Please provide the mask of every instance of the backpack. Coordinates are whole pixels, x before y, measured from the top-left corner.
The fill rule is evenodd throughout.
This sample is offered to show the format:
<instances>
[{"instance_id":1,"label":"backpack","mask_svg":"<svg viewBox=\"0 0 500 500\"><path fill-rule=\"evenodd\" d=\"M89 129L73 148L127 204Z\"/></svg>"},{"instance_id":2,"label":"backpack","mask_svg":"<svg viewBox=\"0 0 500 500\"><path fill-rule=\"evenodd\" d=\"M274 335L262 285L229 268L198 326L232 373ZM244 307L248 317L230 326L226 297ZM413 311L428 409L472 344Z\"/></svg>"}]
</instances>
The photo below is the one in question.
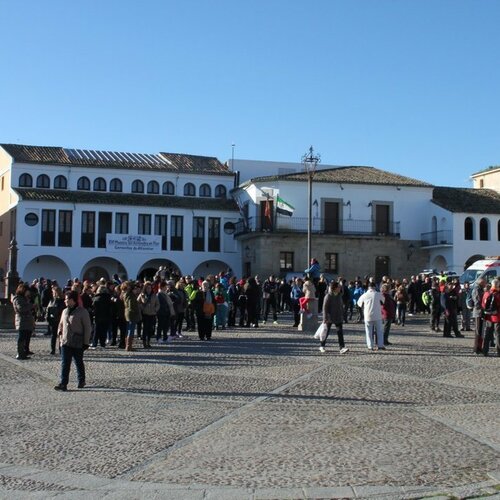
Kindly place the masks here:
<instances>
[{"instance_id":1,"label":"backpack","mask_svg":"<svg viewBox=\"0 0 500 500\"><path fill-rule=\"evenodd\" d=\"M490 293L486 299L484 309L485 314L490 315L497 315L498 313L496 303L496 293Z\"/></svg>"},{"instance_id":2,"label":"backpack","mask_svg":"<svg viewBox=\"0 0 500 500\"><path fill-rule=\"evenodd\" d=\"M467 291L466 298L466 303L467 309L472 310L473 310L475 306L473 297L472 296L472 289L470 289Z\"/></svg>"}]
</instances>

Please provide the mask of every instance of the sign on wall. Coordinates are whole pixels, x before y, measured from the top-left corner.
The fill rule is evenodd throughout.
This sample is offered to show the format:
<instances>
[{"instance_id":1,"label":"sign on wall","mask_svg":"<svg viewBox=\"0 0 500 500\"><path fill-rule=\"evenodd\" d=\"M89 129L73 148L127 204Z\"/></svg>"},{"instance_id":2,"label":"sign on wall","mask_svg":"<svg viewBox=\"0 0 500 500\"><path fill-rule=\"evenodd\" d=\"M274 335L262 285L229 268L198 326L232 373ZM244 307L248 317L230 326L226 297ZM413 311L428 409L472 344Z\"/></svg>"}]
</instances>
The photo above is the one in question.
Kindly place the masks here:
<instances>
[{"instance_id":1,"label":"sign on wall","mask_svg":"<svg viewBox=\"0 0 500 500\"><path fill-rule=\"evenodd\" d=\"M161 236L141 235L108 234L107 234L106 237L106 252L134 252L157 253L161 253Z\"/></svg>"}]
</instances>

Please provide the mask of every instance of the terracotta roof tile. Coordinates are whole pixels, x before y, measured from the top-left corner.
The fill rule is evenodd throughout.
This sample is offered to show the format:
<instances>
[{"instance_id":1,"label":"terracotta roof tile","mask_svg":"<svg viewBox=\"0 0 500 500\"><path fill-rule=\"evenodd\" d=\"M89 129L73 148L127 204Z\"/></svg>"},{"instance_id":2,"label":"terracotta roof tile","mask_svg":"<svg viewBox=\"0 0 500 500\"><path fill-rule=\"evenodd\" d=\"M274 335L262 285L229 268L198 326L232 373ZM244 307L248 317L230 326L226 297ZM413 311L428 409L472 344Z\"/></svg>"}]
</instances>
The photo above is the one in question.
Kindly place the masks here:
<instances>
[{"instance_id":1,"label":"terracotta roof tile","mask_svg":"<svg viewBox=\"0 0 500 500\"><path fill-rule=\"evenodd\" d=\"M121 193L111 193L83 191L72 191L47 189L13 188L23 200L49 202L83 203L94 204L129 206L137 206L167 208L196 209L215 211L234 211L238 213L238 208L234 200L230 199L190 197L139 194Z\"/></svg>"},{"instance_id":2,"label":"terracotta roof tile","mask_svg":"<svg viewBox=\"0 0 500 500\"><path fill-rule=\"evenodd\" d=\"M371 167L359 166L347 166L316 170L314 177L314 183L328 183L355 184L393 185L400 186L432 187L432 185L419 180ZM281 175L269 176L253 178L245 184L255 182L278 181L276 180L303 182L307 181L309 175L305 172L300 172Z\"/></svg>"},{"instance_id":3,"label":"terracotta roof tile","mask_svg":"<svg viewBox=\"0 0 500 500\"><path fill-rule=\"evenodd\" d=\"M9 144L0 144L1 147L19 163L32 163L50 165L81 166L112 169L117 168L121 169L154 170L166 172L186 173L212 175L234 176L233 172L216 158L212 157L168 153L150 154L74 149L67 149L60 147L45 147Z\"/></svg>"},{"instance_id":4,"label":"terracotta roof tile","mask_svg":"<svg viewBox=\"0 0 500 500\"><path fill-rule=\"evenodd\" d=\"M500 193L493 190L487 189L457 188L451 187L435 187L433 191L433 196L432 201L437 205L451 212L472 213L500 214Z\"/></svg>"}]
</instances>

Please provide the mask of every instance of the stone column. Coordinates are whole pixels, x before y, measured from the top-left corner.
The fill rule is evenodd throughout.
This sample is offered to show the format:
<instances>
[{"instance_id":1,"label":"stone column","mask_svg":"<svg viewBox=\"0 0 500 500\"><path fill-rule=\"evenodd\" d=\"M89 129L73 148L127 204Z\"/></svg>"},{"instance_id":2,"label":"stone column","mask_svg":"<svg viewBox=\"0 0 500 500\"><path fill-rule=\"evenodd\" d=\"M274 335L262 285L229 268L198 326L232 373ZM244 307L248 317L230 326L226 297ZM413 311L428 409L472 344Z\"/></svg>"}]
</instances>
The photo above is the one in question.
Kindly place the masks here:
<instances>
[{"instance_id":1,"label":"stone column","mask_svg":"<svg viewBox=\"0 0 500 500\"><path fill-rule=\"evenodd\" d=\"M309 313L300 313L300 323L298 327L299 332L300 331L315 332L318 327L318 299L313 299L308 304Z\"/></svg>"},{"instance_id":2,"label":"stone column","mask_svg":"<svg viewBox=\"0 0 500 500\"><path fill-rule=\"evenodd\" d=\"M7 329L14 328L14 312L12 304L10 300L12 294L14 294L19 282L19 275L17 271L17 255L18 251L16 239L13 238L9 246L9 265L5 280L5 297L0 304L0 328Z\"/></svg>"}]
</instances>

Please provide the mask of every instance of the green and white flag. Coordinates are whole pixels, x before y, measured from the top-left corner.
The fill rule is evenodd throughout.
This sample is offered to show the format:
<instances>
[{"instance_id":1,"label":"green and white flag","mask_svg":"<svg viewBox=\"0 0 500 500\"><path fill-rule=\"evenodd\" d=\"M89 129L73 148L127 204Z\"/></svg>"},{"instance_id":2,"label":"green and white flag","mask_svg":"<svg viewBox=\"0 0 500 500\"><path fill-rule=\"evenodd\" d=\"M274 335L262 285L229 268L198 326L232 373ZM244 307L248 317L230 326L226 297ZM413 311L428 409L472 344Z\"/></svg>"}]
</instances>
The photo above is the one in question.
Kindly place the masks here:
<instances>
[{"instance_id":1,"label":"green and white flag","mask_svg":"<svg viewBox=\"0 0 500 500\"><path fill-rule=\"evenodd\" d=\"M292 216L295 208L288 203L278 196L277 197L276 210L278 214L289 216Z\"/></svg>"}]
</instances>

